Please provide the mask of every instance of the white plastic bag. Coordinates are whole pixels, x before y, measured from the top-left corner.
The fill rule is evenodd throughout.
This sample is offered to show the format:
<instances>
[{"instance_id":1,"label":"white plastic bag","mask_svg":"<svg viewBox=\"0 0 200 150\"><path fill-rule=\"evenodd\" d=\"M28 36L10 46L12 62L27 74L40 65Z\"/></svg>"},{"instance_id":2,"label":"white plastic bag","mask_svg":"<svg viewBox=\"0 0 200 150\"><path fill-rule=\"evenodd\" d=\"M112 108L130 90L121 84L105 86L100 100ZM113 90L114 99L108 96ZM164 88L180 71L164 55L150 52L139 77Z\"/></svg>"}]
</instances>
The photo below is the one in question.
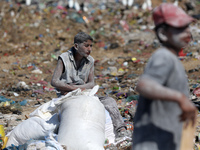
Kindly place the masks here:
<instances>
[{"instance_id":1,"label":"white plastic bag","mask_svg":"<svg viewBox=\"0 0 200 150\"><path fill-rule=\"evenodd\" d=\"M56 114L54 114L50 119L46 121L39 117L33 117L26 120L22 122L15 127L10 134L6 147L11 146L12 144L16 146L21 145L25 143L31 139L36 140L43 140L46 138L44 137L49 135L47 134L54 132L54 131L57 127L59 124L58 115Z\"/></svg>"},{"instance_id":2,"label":"white plastic bag","mask_svg":"<svg viewBox=\"0 0 200 150\"><path fill-rule=\"evenodd\" d=\"M37 116L45 120L47 120L52 117L52 113L54 113L59 107L63 102L69 99L74 96L80 95L84 92L81 92L81 89L77 89L75 90L71 92L70 92L64 96L58 98L54 98L50 101L46 103L45 103L39 107L31 113L30 114L30 115L28 116L33 117ZM93 87L95 88L95 89L99 87L97 86Z\"/></svg>"},{"instance_id":3,"label":"white plastic bag","mask_svg":"<svg viewBox=\"0 0 200 150\"><path fill-rule=\"evenodd\" d=\"M87 89L83 91L82 92L80 88L70 92L67 94L63 96L58 98L54 98L50 101L46 103L45 103L32 112L32 113L28 116L33 117L37 116L45 120L50 120L48 119L52 117L52 113L56 113L55 112L60 106L63 103L69 99L71 99L71 97L81 95L94 96L98 90L99 88L99 86L97 85L92 88L94 89Z\"/></svg>"},{"instance_id":4,"label":"white plastic bag","mask_svg":"<svg viewBox=\"0 0 200 150\"><path fill-rule=\"evenodd\" d=\"M96 92L92 91L84 95L74 96L63 103L61 109L61 118L60 125L58 133L58 142L63 145L66 145L68 150L104 150L103 146L105 141L105 109L103 105L96 96L92 96Z\"/></svg>"}]
</instances>

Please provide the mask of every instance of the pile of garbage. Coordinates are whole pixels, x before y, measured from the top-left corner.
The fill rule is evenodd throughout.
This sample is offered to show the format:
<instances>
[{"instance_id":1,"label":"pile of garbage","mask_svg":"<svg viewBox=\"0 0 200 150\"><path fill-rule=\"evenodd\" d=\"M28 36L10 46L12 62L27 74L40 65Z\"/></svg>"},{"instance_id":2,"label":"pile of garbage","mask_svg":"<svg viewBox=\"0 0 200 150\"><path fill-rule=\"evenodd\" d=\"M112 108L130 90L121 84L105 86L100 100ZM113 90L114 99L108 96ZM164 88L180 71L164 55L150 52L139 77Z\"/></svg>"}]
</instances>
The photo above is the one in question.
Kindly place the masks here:
<instances>
[{"instance_id":1,"label":"pile of garbage","mask_svg":"<svg viewBox=\"0 0 200 150\"><path fill-rule=\"evenodd\" d=\"M56 93L54 89L50 84L51 78L59 55L72 47L74 35L80 31L88 32L94 39L94 43L92 55L95 59L95 78L96 84L100 86L98 91L98 95L107 95L113 97L117 103L128 129L134 130L133 120L137 106L138 94L135 88L139 77L143 71L145 65L154 50L160 46L158 41L154 34L154 26L151 17L151 9L163 1L160 0L142 2L136 0L131 4L122 5L123 1L109 1L108 3L97 1L88 1L84 3L68 3L65 1L18 1L6 0L0 2L0 43L1 47L0 54L1 69L0 78L0 83L1 87L0 92L0 124L4 125L5 134L7 133L20 123L29 118L29 114L38 107L56 97ZM180 59L185 67L189 79L190 87L190 95L196 106L200 108L200 86L199 71L200 67L199 63L200 55L200 27L198 22L191 25L193 40L190 44L184 51L180 53ZM177 3L198 19L198 11L199 1L193 1L187 3L184 1ZM107 140L105 148L111 148L112 146ZM130 148L129 142L120 147ZM197 139L199 139L199 123L197 129ZM199 140L195 143L198 145Z\"/></svg>"}]
</instances>

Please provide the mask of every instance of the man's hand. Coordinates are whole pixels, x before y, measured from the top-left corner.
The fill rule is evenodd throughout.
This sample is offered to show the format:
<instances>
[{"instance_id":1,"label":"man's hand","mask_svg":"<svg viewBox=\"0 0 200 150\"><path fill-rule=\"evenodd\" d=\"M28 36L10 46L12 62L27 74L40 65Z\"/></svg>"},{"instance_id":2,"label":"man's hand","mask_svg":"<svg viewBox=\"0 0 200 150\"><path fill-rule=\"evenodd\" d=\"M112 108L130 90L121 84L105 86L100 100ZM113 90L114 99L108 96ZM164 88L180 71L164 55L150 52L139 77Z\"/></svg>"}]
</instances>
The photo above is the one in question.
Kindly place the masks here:
<instances>
[{"instance_id":1,"label":"man's hand","mask_svg":"<svg viewBox=\"0 0 200 150\"><path fill-rule=\"evenodd\" d=\"M69 92L62 91L61 92L62 95L65 95Z\"/></svg>"},{"instance_id":2,"label":"man's hand","mask_svg":"<svg viewBox=\"0 0 200 150\"><path fill-rule=\"evenodd\" d=\"M61 90L61 94L64 95L68 94L70 92L62 91ZM87 88L81 88L81 91L83 91Z\"/></svg>"},{"instance_id":3,"label":"man's hand","mask_svg":"<svg viewBox=\"0 0 200 150\"><path fill-rule=\"evenodd\" d=\"M82 91L86 90L86 88L81 88L81 92Z\"/></svg>"},{"instance_id":4,"label":"man's hand","mask_svg":"<svg viewBox=\"0 0 200 150\"><path fill-rule=\"evenodd\" d=\"M192 125L194 126L196 121L197 111L197 110L194 104L184 95L183 94L179 102L180 107L182 111L182 114L180 116L180 121L186 121L186 126L188 125L189 121L192 121Z\"/></svg>"}]
</instances>

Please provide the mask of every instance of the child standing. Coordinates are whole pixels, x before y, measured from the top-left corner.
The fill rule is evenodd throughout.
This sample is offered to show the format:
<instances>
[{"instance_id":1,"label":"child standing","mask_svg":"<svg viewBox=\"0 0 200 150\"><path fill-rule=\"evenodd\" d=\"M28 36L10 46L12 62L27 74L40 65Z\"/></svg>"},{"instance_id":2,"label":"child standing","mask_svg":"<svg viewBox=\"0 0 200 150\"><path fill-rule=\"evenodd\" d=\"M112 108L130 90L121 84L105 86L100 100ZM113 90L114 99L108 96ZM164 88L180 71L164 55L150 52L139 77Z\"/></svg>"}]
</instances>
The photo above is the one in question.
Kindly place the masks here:
<instances>
[{"instance_id":1,"label":"child standing","mask_svg":"<svg viewBox=\"0 0 200 150\"><path fill-rule=\"evenodd\" d=\"M189 25L193 20L193 18L189 16L180 8L169 3L164 3L153 10L153 18L155 25L155 31L158 38L162 45L150 58L143 74L137 84L137 90L140 94L140 96L134 123L133 143L132 150L179 150L182 130L183 125L183 121L189 122L190 121L195 122L196 116L196 109L192 102L189 99L189 92L188 83L185 71L178 57L178 52L190 42L191 38L191 34L189 29Z\"/></svg>"}]
</instances>

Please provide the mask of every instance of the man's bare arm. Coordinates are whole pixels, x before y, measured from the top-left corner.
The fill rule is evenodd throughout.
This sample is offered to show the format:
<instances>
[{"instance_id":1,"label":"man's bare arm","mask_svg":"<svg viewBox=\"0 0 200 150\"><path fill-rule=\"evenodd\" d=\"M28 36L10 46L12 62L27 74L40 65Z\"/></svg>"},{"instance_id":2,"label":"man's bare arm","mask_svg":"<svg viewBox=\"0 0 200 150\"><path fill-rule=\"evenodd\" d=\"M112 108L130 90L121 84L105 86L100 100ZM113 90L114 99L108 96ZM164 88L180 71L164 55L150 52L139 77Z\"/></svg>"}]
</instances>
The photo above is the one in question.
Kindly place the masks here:
<instances>
[{"instance_id":1,"label":"man's bare arm","mask_svg":"<svg viewBox=\"0 0 200 150\"><path fill-rule=\"evenodd\" d=\"M163 86L156 82L150 79L146 78L141 78L143 79L140 79L136 88L137 91L144 97L149 98L147 99L166 101L172 101L177 102L182 110L182 115L181 113L180 120L183 121L187 120L191 120L193 121L193 125L196 120L196 108L194 105L185 95L178 91L173 90Z\"/></svg>"},{"instance_id":2,"label":"man's bare arm","mask_svg":"<svg viewBox=\"0 0 200 150\"><path fill-rule=\"evenodd\" d=\"M51 85L55 87L61 91L63 92L61 93L69 92L74 90L78 88L84 89L88 89L93 88L95 84L94 81L94 66L91 68L88 79L88 82L82 85L76 85L72 83L71 84L67 84L63 81L60 80L60 78L62 74L64 67L63 68L63 63L61 59L59 59L55 70L51 81Z\"/></svg>"},{"instance_id":3,"label":"man's bare arm","mask_svg":"<svg viewBox=\"0 0 200 150\"><path fill-rule=\"evenodd\" d=\"M179 92L168 88L161 85L155 81L151 80L153 79L145 78L141 78L138 82L136 89L141 95L149 99L160 100L174 101L178 103L181 103L178 101L180 101L183 94Z\"/></svg>"},{"instance_id":4,"label":"man's bare arm","mask_svg":"<svg viewBox=\"0 0 200 150\"><path fill-rule=\"evenodd\" d=\"M88 82L82 85L74 85L74 87L84 89L89 89L93 88L95 84L94 79L94 66L92 66L92 67L89 74L88 78Z\"/></svg>"},{"instance_id":5,"label":"man's bare arm","mask_svg":"<svg viewBox=\"0 0 200 150\"><path fill-rule=\"evenodd\" d=\"M63 72L64 67L63 63L61 59L59 59L56 67L51 81L51 85L58 89L62 91L69 92L74 90L78 88L79 87L75 87L74 85L67 84L63 81L60 80L60 78Z\"/></svg>"}]
</instances>

